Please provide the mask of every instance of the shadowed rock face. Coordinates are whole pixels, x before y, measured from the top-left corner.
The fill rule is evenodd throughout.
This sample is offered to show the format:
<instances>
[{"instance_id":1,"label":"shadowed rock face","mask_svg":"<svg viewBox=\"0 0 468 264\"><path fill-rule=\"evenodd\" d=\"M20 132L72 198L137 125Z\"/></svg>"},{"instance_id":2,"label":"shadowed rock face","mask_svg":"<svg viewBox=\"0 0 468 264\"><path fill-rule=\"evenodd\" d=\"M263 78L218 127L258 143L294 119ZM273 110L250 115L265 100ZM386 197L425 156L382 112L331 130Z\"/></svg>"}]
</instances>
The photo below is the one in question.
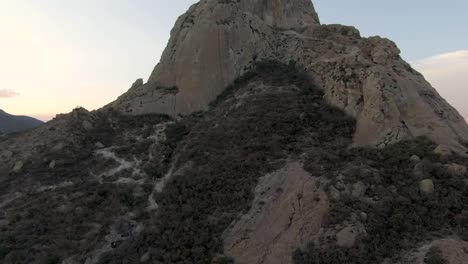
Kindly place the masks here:
<instances>
[{"instance_id":1,"label":"shadowed rock face","mask_svg":"<svg viewBox=\"0 0 468 264\"><path fill-rule=\"evenodd\" d=\"M333 105L339 107L358 120L355 142L359 145L368 145L382 147L391 143L420 136L426 136L437 142L462 152L466 150L458 141L468 141L468 127L465 121L454 108L449 105L423 77L399 57L400 51L392 41L380 37L362 38L356 28L338 25L320 25L318 17L311 2L307 0L248 1L244 0L204 0L194 5L177 20L166 49L146 84L134 86L111 105L127 114L163 113L175 116L206 110L211 102L234 80L251 67L257 60L276 59L287 63L293 59L307 69L317 84L325 90L327 100Z\"/></svg>"},{"instance_id":2,"label":"shadowed rock face","mask_svg":"<svg viewBox=\"0 0 468 264\"><path fill-rule=\"evenodd\" d=\"M133 114L151 113L156 112L174 115L181 114L189 114L196 111L207 109L209 103L215 99L224 89L228 85L252 66L254 60L263 58L274 49L273 39L274 31L310 27L319 25L318 17L314 10L311 2L307 0L277 0L273 1L257 0L253 1L241 0L206 0L194 5L183 15L177 20L167 47L162 56L161 62L156 66L146 85L135 87L118 99L113 105L125 112ZM170 87L178 87L178 91L171 93L166 90Z\"/></svg>"}]
</instances>

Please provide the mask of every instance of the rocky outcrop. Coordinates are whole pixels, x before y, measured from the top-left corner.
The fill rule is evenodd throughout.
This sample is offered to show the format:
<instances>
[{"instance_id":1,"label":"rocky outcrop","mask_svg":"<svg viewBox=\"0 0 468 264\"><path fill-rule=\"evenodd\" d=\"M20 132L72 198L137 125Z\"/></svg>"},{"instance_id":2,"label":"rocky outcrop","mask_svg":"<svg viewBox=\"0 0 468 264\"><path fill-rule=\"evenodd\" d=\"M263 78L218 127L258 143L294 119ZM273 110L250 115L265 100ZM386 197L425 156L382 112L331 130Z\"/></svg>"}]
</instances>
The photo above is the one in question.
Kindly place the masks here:
<instances>
[{"instance_id":1,"label":"rocky outcrop","mask_svg":"<svg viewBox=\"0 0 468 264\"><path fill-rule=\"evenodd\" d=\"M458 264L463 264L467 262L468 256L468 243L454 238L446 238L444 239L435 240L424 245L419 248L413 252L403 257L404 261L400 263L413 263L418 264L435 263ZM438 257L444 261L442 262L434 262L432 257L432 263L430 258L431 254L431 250L435 249L438 253L437 252Z\"/></svg>"},{"instance_id":2,"label":"rocky outcrop","mask_svg":"<svg viewBox=\"0 0 468 264\"><path fill-rule=\"evenodd\" d=\"M400 51L392 41L380 37L362 38L356 28L339 25L320 25L318 17L311 2L307 0L277 0L273 1L247 0L203 0L193 6L177 20L166 49L146 84L136 83L130 90L115 101L112 106L127 114L162 113L173 115L184 115L207 109L209 105L223 90L257 61L265 59L276 59L284 62L295 61L307 69L315 82L325 90L327 100L333 105L343 109L358 120L355 141L357 145L369 145L382 147L391 143L420 136L426 136L439 143L447 145L459 152L467 151L458 141L468 141L468 126L464 120L436 91L422 76L400 58Z\"/></svg>"},{"instance_id":3,"label":"rocky outcrop","mask_svg":"<svg viewBox=\"0 0 468 264\"><path fill-rule=\"evenodd\" d=\"M244 264L264 263L273 264L287 264L292 263L292 252L298 248L305 247L320 230L323 218L328 212L328 198L324 191L320 189L318 179L314 178L297 163L290 163L280 170L265 176L261 179L255 190L256 197L251 210L232 225L225 233L225 253L234 259L235 263Z\"/></svg>"},{"instance_id":4,"label":"rocky outcrop","mask_svg":"<svg viewBox=\"0 0 468 264\"><path fill-rule=\"evenodd\" d=\"M36 157L46 150L50 150L58 154L62 154L67 147L80 145L76 141L76 134L84 134L92 130L96 118L94 113L90 112L83 108L77 108L68 114L61 114L46 124L33 130L23 132L20 136L16 137L12 136L3 141L0 141L0 149L4 150L0 154L0 160L7 164L11 165L12 159L25 160Z\"/></svg>"},{"instance_id":5,"label":"rocky outcrop","mask_svg":"<svg viewBox=\"0 0 468 264\"><path fill-rule=\"evenodd\" d=\"M447 172L450 176L457 177L462 177L466 175L467 171L467 167L465 166L453 163L451 164L444 165Z\"/></svg>"},{"instance_id":6,"label":"rocky outcrop","mask_svg":"<svg viewBox=\"0 0 468 264\"><path fill-rule=\"evenodd\" d=\"M358 240L359 235L365 233L365 229L361 226L357 225L358 226L348 226L344 228L336 234L336 243L338 247L345 248L351 248L355 246Z\"/></svg>"},{"instance_id":7,"label":"rocky outcrop","mask_svg":"<svg viewBox=\"0 0 468 264\"><path fill-rule=\"evenodd\" d=\"M136 114L159 112L173 115L182 114L189 114L196 111L207 109L209 103L215 99L225 88L250 67L256 58L264 57L264 53L272 49L274 28L283 30L308 27L320 24L317 16L310 1L304 0L247 1L231 0L204 0L194 5L183 15L177 20L167 47L162 56L161 61L156 67L151 75L147 84L133 87L130 91L119 98L113 105L127 113Z\"/></svg>"},{"instance_id":8,"label":"rocky outcrop","mask_svg":"<svg viewBox=\"0 0 468 264\"><path fill-rule=\"evenodd\" d=\"M429 179L425 179L427 180L422 180L419 185L421 193L426 194L431 194L433 193L435 188L433 180Z\"/></svg>"}]
</instances>

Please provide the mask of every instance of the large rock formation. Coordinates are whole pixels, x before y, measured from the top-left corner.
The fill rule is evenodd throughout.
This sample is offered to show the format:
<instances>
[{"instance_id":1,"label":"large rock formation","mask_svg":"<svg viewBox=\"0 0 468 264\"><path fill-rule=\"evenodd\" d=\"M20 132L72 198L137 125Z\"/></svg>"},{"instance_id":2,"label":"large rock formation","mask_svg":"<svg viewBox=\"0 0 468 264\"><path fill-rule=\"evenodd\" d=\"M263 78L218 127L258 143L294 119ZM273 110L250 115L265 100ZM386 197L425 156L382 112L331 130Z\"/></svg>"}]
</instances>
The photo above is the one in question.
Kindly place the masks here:
<instances>
[{"instance_id":1,"label":"large rock formation","mask_svg":"<svg viewBox=\"0 0 468 264\"><path fill-rule=\"evenodd\" d=\"M115 101L112 106L127 114L162 113L177 116L208 109L209 105L223 90L257 61L265 59L275 59L288 63L292 59L308 70L315 83L325 90L327 100L333 105L339 107L358 120L355 142L360 145L384 146L390 143L419 136L426 136L439 143L460 151L466 151L459 141L468 141L468 127L464 119L437 92L422 76L399 57L400 51L392 41L378 37L362 38L358 30L352 27L337 25L321 25L310 0L277 0L273 1L251 0L203 0L193 6L177 20L167 47L146 84L136 83L130 90Z\"/></svg>"},{"instance_id":2,"label":"large rock formation","mask_svg":"<svg viewBox=\"0 0 468 264\"><path fill-rule=\"evenodd\" d=\"M320 24L309 0L203 0L178 20L168 48L147 84L137 79L130 91L114 102L110 107L91 112L79 107L69 114L61 115L39 128L21 133L0 136L0 262L5 264L32 263L96 264L181 263L214 264L226 263L273 264L337 263L358 264L435 263L467 263L468 221L468 158L457 155L452 150L465 150L460 142L467 138L467 125L424 79L398 56L399 51L392 42L378 37L365 39L352 27ZM439 146L427 139L403 140L424 134L438 142ZM350 148L357 142L383 148ZM199 110L208 111L188 115Z\"/></svg>"},{"instance_id":3,"label":"large rock formation","mask_svg":"<svg viewBox=\"0 0 468 264\"><path fill-rule=\"evenodd\" d=\"M117 100L115 105L126 112L134 114L151 113L156 112L174 115L191 113L195 111L207 109L209 103L219 95L225 87L252 65L254 59L260 55L264 57L266 52L272 51L273 31L315 26L319 24L317 16L310 1L306 0L296 1L259 1L230 1L206 0L192 6L189 11L180 17L171 33L171 37L168 45L162 56L161 62L155 68L146 85L133 87L130 91Z\"/></svg>"},{"instance_id":4,"label":"large rock formation","mask_svg":"<svg viewBox=\"0 0 468 264\"><path fill-rule=\"evenodd\" d=\"M227 254L235 258L237 264L262 263L269 263L273 264L292 263L291 253L298 248L305 247L319 232L322 225L322 221L328 212L328 198L325 192L319 189L317 181L297 163L287 164L282 170L262 177L255 191L256 196L252 208L226 231L224 247Z\"/></svg>"}]
</instances>

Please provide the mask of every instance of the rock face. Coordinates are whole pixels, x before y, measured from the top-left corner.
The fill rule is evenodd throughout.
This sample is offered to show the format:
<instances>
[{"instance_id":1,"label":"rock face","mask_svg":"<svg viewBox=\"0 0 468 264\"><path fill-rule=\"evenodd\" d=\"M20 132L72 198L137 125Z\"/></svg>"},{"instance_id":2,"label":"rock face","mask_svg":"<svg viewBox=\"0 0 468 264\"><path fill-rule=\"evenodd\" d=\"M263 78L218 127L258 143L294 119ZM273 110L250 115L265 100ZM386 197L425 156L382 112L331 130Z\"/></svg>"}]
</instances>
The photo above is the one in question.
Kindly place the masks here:
<instances>
[{"instance_id":1,"label":"rock face","mask_svg":"<svg viewBox=\"0 0 468 264\"><path fill-rule=\"evenodd\" d=\"M317 181L297 163L290 163L280 170L263 177L256 189L256 197L251 210L240 218L225 234L225 252L239 264L262 263L281 264L292 263L291 254L295 249L306 246L313 236L319 232L323 219L328 212L328 198L324 191L317 188Z\"/></svg>"},{"instance_id":2,"label":"rock face","mask_svg":"<svg viewBox=\"0 0 468 264\"><path fill-rule=\"evenodd\" d=\"M257 61L265 59L274 59L286 62L293 60L307 69L315 82L325 90L327 100L333 105L342 109L358 120L355 142L359 145L369 145L381 147L391 143L420 136L426 136L439 143L447 145L459 152L467 151L458 141L468 141L468 125L455 109L448 104L426 80L399 57L400 51L392 41L378 37L362 38L356 28L339 25L321 25L310 0L277 0L273 1L249 0L203 0L193 6L177 20L166 49L146 84L136 82L130 90L115 101L112 106L127 114L162 113L174 116L187 114L207 109L209 105L223 90Z\"/></svg>"},{"instance_id":3,"label":"rock face","mask_svg":"<svg viewBox=\"0 0 468 264\"><path fill-rule=\"evenodd\" d=\"M205 110L212 101L231 83L251 66L256 57L264 56L272 47L274 28L285 30L292 28L303 28L319 25L318 17L314 10L311 2L307 0L244 1L232 0L221 1L215 0L204 0L192 6L187 13L180 17L171 33L171 37L161 60L152 73L147 84L135 87L118 99L114 105L126 112L134 114L151 113L156 112L174 115L181 114L188 114L200 110Z\"/></svg>"},{"instance_id":4,"label":"rock face","mask_svg":"<svg viewBox=\"0 0 468 264\"><path fill-rule=\"evenodd\" d=\"M440 251L440 255L443 259L445 264L463 264L467 262L468 256L468 243L466 242L451 238L446 238L432 241L429 243L422 246L418 249L404 257L405 263L423 264L430 263L436 263L427 260L428 253L432 248L436 248Z\"/></svg>"}]
</instances>

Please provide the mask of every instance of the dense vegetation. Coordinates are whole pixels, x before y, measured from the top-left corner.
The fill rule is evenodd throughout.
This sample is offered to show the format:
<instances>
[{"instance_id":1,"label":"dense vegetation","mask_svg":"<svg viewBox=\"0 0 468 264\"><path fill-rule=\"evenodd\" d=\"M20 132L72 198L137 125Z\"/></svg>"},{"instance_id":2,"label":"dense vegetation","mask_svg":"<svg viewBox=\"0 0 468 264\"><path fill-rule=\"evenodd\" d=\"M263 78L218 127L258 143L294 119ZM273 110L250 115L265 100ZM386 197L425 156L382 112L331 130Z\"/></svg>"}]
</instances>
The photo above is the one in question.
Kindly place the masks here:
<instances>
[{"instance_id":1,"label":"dense vegetation","mask_svg":"<svg viewBox=\"0 0 468 264\"><path fill-rule=\"evenodd\" d=\"M168 117L156 115L149 115L134 117L122 116L112 111L103 111L92 114L93 128L89 130L82 130L82 120L89 118L89 114L79 109L70 114L74 117L65 117L68 121L68 135L69 141L59 153L50 148L42 147L38 152L38 156L25 162L24 175L8 174L1 174L0 195L7 194L13 190L23 194L0 209L0 263L61 263L64 259L74 255L84 255L98 247L113 226L121 222L130 223L126 216L130 212L136 215L135 219L144 214L147 203L147 198L152 190L154 179L149 177L145 185L117 184L108 179L100 184L94 175L116 166L115 162L98 157L95 153L97 141L106 147L115 146L121 158L141 158L142 163L166 164L175 147L174 141L178 141L181 135L174 133L165 143L157 144L150 140L144 140L145 145L138 144L137 138L146 139L154 133L154 127L160 123L168 121ZM130 177L131 172L123 171L117 176ZM56 163L53 169L48 166L52 160ZM167 166L162 165L158 169L163 173ZM149 160L149 152L157 153Z\"/></svg>"},{"instance_id":2,"label":"dense vegetation","mask_svg":"<svg viewBox=\"0 0 468 264\"><path fill-rule=\"evenodd\" d=\"M237 216L248 210L253 198L253 190L259 177L280 167L286 158L297 158L307 148L314 146L340 143L346 146L350 143L354 127L353 121L342 112L330 107L324 102L322 92L312 87L304 74L293 64L285 65L274 62L262 62L251 72L242 77L213 104L211 110L203 115L184 140L183 149L177 162L179 167L189 163L193 164L190 169L181 175L174 178L158 196L157 201L160 206L158 215L152 218L152 228L147 229L143 236L131 246L126 245L108 255L101 263L121 263L128 253L141 255L143 249L150 248L150 258L153 263L211 263L216 256L215 263L230 263L229 258L222 257L223 249L221 234Z\"/></svg>"},{"instance_id":3,"label":"dense vegetation","mask_svg":"<svg viewBox=\"0 0 468 264\"><path fill-rule=\"evenodd\" d=\"M359 237L355 246L347 249L339 248L334 240L324 240L318 249L311 243L307 249L294 251L294 259L297 264L379 263L388 258L395 258L418 243L435 237L453 235L468 239L468 190L462 179L448 175L442 163L468 164L463 157L454 156L442 158L431 153L435 146L425 138L402 142L383 149L349 148L355 128L355 121L325 102L321 91L312 86L305 73L294 63L286 65L273 61L264 61L236 81L211 106L209 111L191 115L176 122L165 116L151 115L135 117L122 116L110 110L95 112L92 130L83 131L79 110L75 123L70 123L70 132L75 144L68 145L61 153L54 153L45 148L38 158L25 164L28 176L6 175L0 190L0 194L21 185L27 186L38 182L44 185L72 181L73 185L44 192L30 192L0 210L0 220L7 219L9 224L0 226L0 263L59 263L72 255L84 256L99 247L114 226L122 226L124 238L98 259L100 264L138 263L141 259L153 263L199 263L228 264L234 261L223 255L222 234L237 217L249 210L254 196L253 191L260 177L283 166L288 159L304 161L304 168L315 176L320 176L332 186L342 179L348 186L361 181L368 187L364 196L373 198L373 204L349 195L342 195L339 200L333 200L325 227L330 229L364 212L367 220L361 222L368 233ZM128 160L139 159L141 170L148 176L142 184L118 184L114 182L119 176L130 177L131 171L125 170L103 182L98 182L93 176L117 165L110 161L96 160L96 142L112 149L121 158ZM424 159L426 176L434 180L437 189L431 196L419 193L419 178L413 176L414 162L411 158L414 154ZM154 195L159 208L156 212L147 210L149 196L155 183L169 171L171 166L177 169L188 167L170 180L163 191ZM433 249L425 262L433 264L443 263L440 253ZM165 140L158 142L154 135L162 123L167 123L164 134ZM141 232L133 232L128 226L136 223L144 227ZM48 167L52 159L57 161L53 171ZM354 168L366 168L369 173Z\"/></svg>"},{"instance_id":4,"label":"dense vegetation","mask_svg":"<svg viewBox=\"0 0 468 264\"><path fill-rule=\"evenodd\" d=\"M58 263L74 254L83 254L95 246L97 242L105 236L107 232L117 219L136 208L144 208L146 204L146 196L135 197L131 186L105 184L97 184L93 182L86 182L54 191L34 193L19 199L13 203L12 207L17 207L17 209L8 209L12 215L9 219L11 221L8 226L0 229L0 263L45 263L49 264Z\"/></svg>"},{"instance_id":5,"label":"dense vegetation","mask_svg":"<svg viewBox=\"0 0 468 264\"><path fill-rule=\"evenodd\" d=\"M342 174L349 185L361 181L370 187L366 193L366 197L372 197L375 203L370 203L354 197L348 196L332 203L327 225L331 228L338 224L351 219L353 214L358 215L364 212L367 216L367 220L362 222L367 233L360 236L358 241L354 247L347 249L337 247L334 241L327 242L318 249L311 243L306 251L297 251L294 256L297 264L313 263L328 264L348 263L353 264L380 263L385 259L399 258L400 254L411 249L420 242L429 241L438 237L442 238L455 235L468 241L468 186L463 182L463 178L448 174L442 162L447 163L454 161L468 163L462 157L441 157L433 154L434 144L424 138L411 141L407 141L388 146L384 149L354 149L347 151L347 155L329 161L321 160L327 164L328 175L336 175L342 171L335 165L340 163L357 164L365 164L375 172L371 174L360 174L358 170ZM434 193L429 195L421 193L419 189L419 179L414 174L415 162L410 159L413 154L426 159L424 163L426 172L425 178L432 178L436 187ZM332 176L332 184L336 181Z\"/></svg>"}]
</instances>

